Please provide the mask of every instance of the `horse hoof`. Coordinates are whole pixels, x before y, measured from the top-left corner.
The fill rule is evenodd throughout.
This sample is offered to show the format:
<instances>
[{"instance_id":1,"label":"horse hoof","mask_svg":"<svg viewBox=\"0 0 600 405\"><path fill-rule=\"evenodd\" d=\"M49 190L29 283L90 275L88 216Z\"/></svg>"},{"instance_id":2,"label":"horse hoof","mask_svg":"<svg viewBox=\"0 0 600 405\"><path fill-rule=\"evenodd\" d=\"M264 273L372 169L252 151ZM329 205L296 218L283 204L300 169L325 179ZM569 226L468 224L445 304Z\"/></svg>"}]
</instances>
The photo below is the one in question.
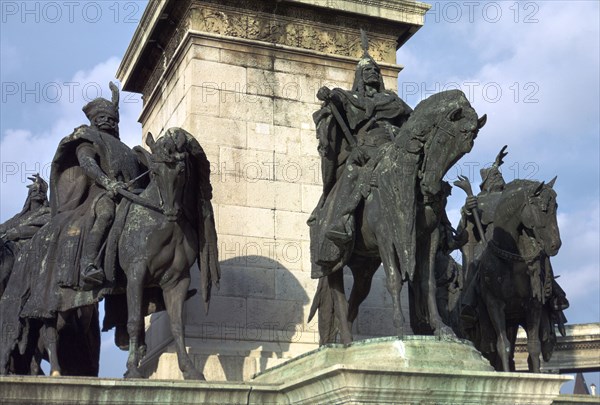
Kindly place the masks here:
<instances>
[{"instance_id":1,"label":"horse hoof","mask_svg":"<svg viewBox=\"0 0 600 405\"><path fill-rule=\"evenodd\" d=\"M61 375L60 371L54 370L53 372L52 370L50 376L53 377L60 377Z\"/></svg>"},{"instance_id":2,"label":"horse hoof","mask_svg":"<svg viewBox=\"0 0 600 405\"><path fill-rule=\"evenodd\" d=\"M124 375L124 378L137 378L139 379L144 378L143 376L137 368L133 369L128 369Z\"/></svg>"},{"instance_id":3,"label":"horse hoof","mask_svg":"<svg viewBox=\"0 0 600 405\"><path fill-rule=\"evenodd\" d=\"M205 381L205 379L204 374L194 369L195 370L185 371L183 373L184 380L196 380Z\"/></svg>"}]
</instances>

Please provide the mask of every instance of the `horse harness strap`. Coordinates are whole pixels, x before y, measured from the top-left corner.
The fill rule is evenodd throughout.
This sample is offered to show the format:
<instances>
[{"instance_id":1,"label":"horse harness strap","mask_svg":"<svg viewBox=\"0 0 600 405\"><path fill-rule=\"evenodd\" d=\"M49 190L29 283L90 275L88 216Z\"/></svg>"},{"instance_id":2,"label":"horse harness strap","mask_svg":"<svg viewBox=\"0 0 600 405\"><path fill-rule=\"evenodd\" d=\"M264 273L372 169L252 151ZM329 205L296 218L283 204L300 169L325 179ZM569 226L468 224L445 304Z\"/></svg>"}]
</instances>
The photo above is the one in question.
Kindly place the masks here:
<instances>
[{"instance_id":1,"label":"horse harness strap","mask_svg":"<svg viewBox=\"0 0 600 405\"><path fill-rule=\"evenodd\" d=\"M163 211L160 207L145 199L135 194L124 189L117 189L118 194L131 201L137 204L153 210L158 212L163 213Z\"/></svg>"},{"instance_id":2,"label":"horse harness strap","mask_svg":"<svg viewBox=\"0 0 600 405\"><path fill-rule=\"evenodd\" d=\"M533 254L534 255L525 256L507 251L501 248L491 239L488 244L493 254L502 259L515 262L524 262L529 264L534 261L540 257L543 251L540 248L537 253Z\"/></svg>"}]
</instances>

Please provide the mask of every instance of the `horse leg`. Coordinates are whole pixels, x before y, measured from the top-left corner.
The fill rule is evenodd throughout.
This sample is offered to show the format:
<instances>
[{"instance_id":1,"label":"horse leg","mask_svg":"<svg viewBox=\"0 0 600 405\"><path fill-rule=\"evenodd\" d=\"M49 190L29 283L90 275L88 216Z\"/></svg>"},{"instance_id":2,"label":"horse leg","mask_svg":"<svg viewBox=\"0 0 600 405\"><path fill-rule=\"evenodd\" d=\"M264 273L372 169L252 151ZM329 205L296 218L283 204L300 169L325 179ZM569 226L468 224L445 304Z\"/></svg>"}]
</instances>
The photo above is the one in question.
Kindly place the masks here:
<instances>
[{"instance_id":1,"label":"horse leg","mask_svg":"<svg viewBox=\"0 0 600 405\"><path fill-rule=\"evenodd\" d=\"M348 303L345 295L343 275L343 270L341 269L327 276L328 282L332 296L335 316L338 322L340 337L341 344L350 344L352 341L352 336L350 324L348 320Z\"/></svg>"},{"instance_id":2,"label":"horse leg","mask_svg":"<svg viewBox=\"0 0 600 405\"><path fill-rule=\"evenodd\" d=\"M487 311L491 322L495 330L497 338L496 346L498 357L499 355L502 365L502 371L510 371L509 358L509 354L511 350L509 339L508 340L506 329L506 323L504 309L505 311L505 303L499 300L492 299L490 291L482 291L482 296L484 299Z\"/></svg>"},{"instance_id":3,"label":"horse leg","mask_svg":"<svg viewBox=\"0 0 600 405\"><path fill-rule=\"evenodd\" d=\"M513 326L507 326L507 335L509 342L510 346L509 361L509 371L513 372L516 371L516 367L514 359L514 356L518 331L519 326L516 324Z\"/></svg>"},{"instance_id":4,"label":"horse leg","mask_svg":"<svg viewBox=\"0 0 600 405\"><path fill-rule=\"evenodd\" d=\"M541 346L539 334L541 315L541 303L533 298L530 307L526 315L526 330L527 338L528 360L529 371L536 373L539 373L541 364L540 360Z\"/></svg>"},{"instance_id":5,"label":"horse leg","mask_svg":"<svg viewBox=\"0 0 600 405\"><path fill-rule=\"evenodd\" d=\"M190 279L186 278L181 280L171 288L163 291L166 307L170 320L171 331L173 336L177 352L178 362L179 367L183 374L184 379L205 380L204 375L196 369L186 350L185 341L185 333L182 314L183 312L184 301L190 284Z\"/></svg>"},{"instance_id":6,"label":"horse leg","mask_svg":"<svg viewBox=\"0 0 600 405\"><path fill-rule=\"evenodd\" d=\"M129 269L127 280L127 289L126 291L128 316L127 329L129 336L129 350L127 362L127 370L124 375L125 378L144 378L138 368L140 359L138 349L140 332L142 327L143 278L143 274L145 269L145 263L134 263Z\"/></svg>"},{"instance_id":7,"label":"horse leg","mask_svg":"<svg viewBox=\"0 0 600 405\"><path fill-rule=\"evenodd\" d=\"M373 277L378 268L381 263L380 259L376 258L361 258L352 262L349 266L353 274L354 282L349 300L348 321L352 324L356 319L358 315L360 306L369 294Z\"/></svg>"},{"instance_id":8,"label":"horse leg","mask_svg":"<svg viewBox=\"0 0 600 405\"><path fill-rule=\"evenodd\" d=\"M390 247L380 247L380 253L386 275L386 284L388 291L391 296L393 305L393 324L396 329L398 338L402 339L404 336L404 322L405 322L401 304L401 292L403 284L402 277L397 262L393 247L389 246Z\"/></svg>"},{"instance_id":9,"label":"horse leg","mask_svg":"<svg viewBox=\"0 0 600 405\"><path fill-rule=\"evenodd\" d=\"M46 319L42 328L46 349L48 353L48 357L50 364L50 376L61 376L61 370L59 361L58 356L58 341L57 322L57 318L53 318L51 319Z\"/></svg>"},{"instance_id":10,"label":"horse leg","mask_svg":"<svg viewBox=\"0 0 600 405\"><path fill-rule=\"evenodd\" d=\"M456 336L450 327L445 324L440 315L437 304L437 281L435 275L435 259L439 242L439 232L436 228L431 234L431 236L427 245L427 256L425 261L426 269L426 280L423 281L426 290L427 307L429 315L429 323L436 336Z\"/></svg>"}]
</instances>

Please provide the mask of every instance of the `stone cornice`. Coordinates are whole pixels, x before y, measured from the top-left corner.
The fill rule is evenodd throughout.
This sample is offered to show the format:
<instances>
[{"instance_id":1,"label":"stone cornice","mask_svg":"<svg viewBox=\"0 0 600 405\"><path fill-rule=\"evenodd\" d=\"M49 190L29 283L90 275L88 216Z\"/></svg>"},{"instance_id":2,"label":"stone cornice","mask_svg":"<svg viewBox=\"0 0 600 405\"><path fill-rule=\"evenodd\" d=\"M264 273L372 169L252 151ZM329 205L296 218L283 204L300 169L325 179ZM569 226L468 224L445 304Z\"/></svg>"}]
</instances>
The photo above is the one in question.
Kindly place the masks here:
<instances>
[{"instance_id":1,"label":"stone cornice","mask_svg":"<svg viewBox=\"0 0 600 405\"><path fill-rule=\"evenodd\" d=\"M235 2L227 0L150 0L117 73L126 91L148 94L149 84L155 83L165 70L165 61L169 61L185 34L183 30L190 28L216 34L238 38L262 41L340 56L358 57L359 40L358 28L366 28L370 33L373 56L383 62L395 61L395 50L410 38L423 24L425 14L429 6L420 2L405 0L280 0L256 1L242 0ZM190 11L200 8L213 11L195 21L203 27L196 27L190 23ZM340 11L332 15L329 11L322 12L317 9L327 9ZM328 20L334 18L336 22L329 27ZM384 52L385 58L378 58Z\"/></svg>"},{"instance_id":2,"label":"stone cornice","mask_svg":"<svg viewBox=\"0 0 600 405\"><path fill-rule=\"evenodd\" d=\"M140 22L128 47L115 76L123 83L127 82L134 68L134 64L139 61L143 48L146 44L150 36L169 0L150 0L141 18Z\"/></svg>"},{"instance_id":3,"label":"stone cornice","mask_svg":"<svg viewBox=\"0 0 600 405\"><path fill-rule=\"evenodd\" d=\"M425 14L431 7L430 5L419 1L395 0L337 0L333 2L330 0L284 0L285 2L294 3L300 3L318 7L333 9L351 13L357 13L390 20L391 21L399 21L399 12L402 16L404 21L420 25L424 25L424 18ZM409 15L409 20L405 19Z\"/></svg>"}]
</instances>

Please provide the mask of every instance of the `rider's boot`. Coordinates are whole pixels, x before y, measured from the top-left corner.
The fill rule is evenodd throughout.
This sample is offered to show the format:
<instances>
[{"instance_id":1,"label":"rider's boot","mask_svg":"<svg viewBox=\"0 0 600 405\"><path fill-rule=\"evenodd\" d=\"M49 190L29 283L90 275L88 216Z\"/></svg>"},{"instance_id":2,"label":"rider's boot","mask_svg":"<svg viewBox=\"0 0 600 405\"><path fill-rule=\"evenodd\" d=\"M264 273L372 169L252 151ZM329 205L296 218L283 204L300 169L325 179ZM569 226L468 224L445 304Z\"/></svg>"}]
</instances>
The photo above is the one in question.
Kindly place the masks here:
<instances>
[{"instance_id":1,"label":"rider's boot","mask_svg":"<svg viewBox=\"0 0 600 405\"><path fill-rule=\"evenodd\" d=\"M103 285L105 281L105 275L103 269L95 263L98 255L102 241L102 236L98 229L93 228L89 235L85 245L83 253L80 260L80 286L84 291L88 291Z\"/></svg>"}]
</instances>

